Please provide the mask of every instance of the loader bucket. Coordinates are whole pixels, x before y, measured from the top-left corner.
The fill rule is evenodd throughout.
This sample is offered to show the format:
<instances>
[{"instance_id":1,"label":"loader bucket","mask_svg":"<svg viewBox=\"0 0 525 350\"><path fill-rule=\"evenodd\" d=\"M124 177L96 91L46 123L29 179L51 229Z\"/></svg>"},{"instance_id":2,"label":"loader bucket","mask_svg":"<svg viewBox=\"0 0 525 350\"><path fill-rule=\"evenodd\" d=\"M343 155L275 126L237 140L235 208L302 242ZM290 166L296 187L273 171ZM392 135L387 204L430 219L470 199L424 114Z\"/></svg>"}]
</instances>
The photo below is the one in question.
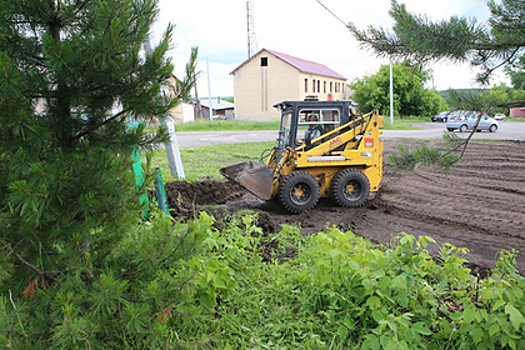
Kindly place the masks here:
<instances>
[{"instance_id":1,"label":"loader bucket","mask_svg":"<svg viewBox=\"0 0 525 350\"><path fill-rule=\"evenodd\" d=\"M219 169L220 173L231 181L240 185L253 194L263 200L269 200L271 197L271 190L274 172L275 169L265 164L251 161L241 163Z\"/></svg>"}]
</instances>

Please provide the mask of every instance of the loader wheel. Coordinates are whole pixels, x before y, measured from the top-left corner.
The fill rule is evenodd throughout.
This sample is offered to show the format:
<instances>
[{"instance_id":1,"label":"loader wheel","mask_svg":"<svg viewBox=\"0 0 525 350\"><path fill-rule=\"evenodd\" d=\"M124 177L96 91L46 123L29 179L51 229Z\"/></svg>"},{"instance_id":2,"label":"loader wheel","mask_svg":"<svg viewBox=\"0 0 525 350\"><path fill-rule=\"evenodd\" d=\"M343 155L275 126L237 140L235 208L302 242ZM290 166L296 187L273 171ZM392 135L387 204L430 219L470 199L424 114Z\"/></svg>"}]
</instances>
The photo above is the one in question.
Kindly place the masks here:
<instances>
[{"instance_id":1,"label":"loader wheel","mask_svg":"<svg viewBox=\"0 0 525 350\"><path fill-rule=\"evenodd\" d=\"M359 207L366 201L369 196L370 190L370 184L366 175L361 171L354 169L346 169L339 172L331 182L331 194L333 198L339 205L349 207Z\"/></svg>"},{"instance_id":2,"label":"loader wheel","mask_svg":"<svg viewBox=\"0 0 525 350\"><path fill-rule=\"evenodd\" d=\"M279 187L279 199L286 209L294 213L299 213L306 210L312 209L318 203L320 196L320 186L316 179L309 173L302 171L295 171L283 178Z\"/></svg>"}]
</instances>

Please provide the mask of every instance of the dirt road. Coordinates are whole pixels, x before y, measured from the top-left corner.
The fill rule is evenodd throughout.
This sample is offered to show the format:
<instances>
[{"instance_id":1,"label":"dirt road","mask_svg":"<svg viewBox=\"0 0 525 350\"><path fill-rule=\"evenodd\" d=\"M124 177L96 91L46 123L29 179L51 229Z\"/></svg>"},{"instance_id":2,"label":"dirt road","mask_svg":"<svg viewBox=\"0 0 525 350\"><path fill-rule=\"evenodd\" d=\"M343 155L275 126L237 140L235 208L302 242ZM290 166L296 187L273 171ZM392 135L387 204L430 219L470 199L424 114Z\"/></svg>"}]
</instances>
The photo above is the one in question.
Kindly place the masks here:
<instances>
[{"instance_id":1,"label":"dirt road","mask_svg":"<svg viewBox=\"0 0 525 350\"><path fill-rule=\"evenodd\" d=\"M468 259L473 263L486 267L493 267L496 256L501 249L516 249L520 251L517 265L522 274L525 270L525 142L472 142L462 160L446 176L436 169L420 169L412 173L391 175L387 165L379 195L363 207L356 209L340 208L330 200L322 200L315 209L298 215L290 215L277 203L263 203L237 186L225 182L209 181L194 184L179 182L167 184L168 197L170 197L170 208L175 208L175 216L188 217L193 206L200 208L210 204L227 211L250 208L258 212L261 227L268 232L276 232L282 223L294 223L300 225L305 233L314 233L323 229L326 224L333 224L343 229L347 229L376 241L387 243L401 231L416 235L427 235L432 237L440 244L447 242L470 249ZM394 152L397 144L404 141L386 141L385 154ZM432 141L434 145L439 145L438 141ZM417 142L409 142L412 147Z\"/></svg>"}]
</instances>

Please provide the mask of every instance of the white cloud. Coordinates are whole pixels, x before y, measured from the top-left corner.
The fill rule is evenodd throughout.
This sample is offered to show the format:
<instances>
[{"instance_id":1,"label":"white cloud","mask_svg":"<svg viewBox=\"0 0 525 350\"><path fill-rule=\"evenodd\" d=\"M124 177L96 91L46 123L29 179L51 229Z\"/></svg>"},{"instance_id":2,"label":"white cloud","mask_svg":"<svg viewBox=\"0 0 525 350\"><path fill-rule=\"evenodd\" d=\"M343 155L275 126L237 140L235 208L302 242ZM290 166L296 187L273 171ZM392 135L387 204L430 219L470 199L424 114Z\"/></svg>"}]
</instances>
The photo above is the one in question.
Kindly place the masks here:
<instances>
[{"instance_id":1,"label":"white cloud","mask_svg":"<svg viewBox=\"0 0 525 350\"><path fill-rule=\"evenodd\" d=\"M315 0L252 0L256 35L259 49L264 47L302 58L322 63L341 73L351 80L375 73L381 65L389 63L384 59L377 59L371 52L360 49L358 44L342 23L337 20ZM199 68L202 72L198 82L199 96L207 96L206 60L209 61L211 80L211 94L224 96L233 95L233 78L229 73L247 58L246 0L224 0L220 1L200 0L187 1L177 0L160 0L160 18L155 27L155 34L158 38L169 22L176 24L174 39L175 48L171 52L176 68L175 73L181 75L192 46L199 46ZM353 21L360 29L370 25L388 28L393 24L388 14L391 0L346 1L338 0L320 0L345 22ZM469 16L486 19L489 13L484 0L448 0L436 1L404 0L409 11L424 14L433 20L446 19L453 15L462 16ZM434 69L434 84L438 89L476 87L475 78L476 73L467 65L453 65L442 62L428 67Z\"/></svg>"}]
</instances>

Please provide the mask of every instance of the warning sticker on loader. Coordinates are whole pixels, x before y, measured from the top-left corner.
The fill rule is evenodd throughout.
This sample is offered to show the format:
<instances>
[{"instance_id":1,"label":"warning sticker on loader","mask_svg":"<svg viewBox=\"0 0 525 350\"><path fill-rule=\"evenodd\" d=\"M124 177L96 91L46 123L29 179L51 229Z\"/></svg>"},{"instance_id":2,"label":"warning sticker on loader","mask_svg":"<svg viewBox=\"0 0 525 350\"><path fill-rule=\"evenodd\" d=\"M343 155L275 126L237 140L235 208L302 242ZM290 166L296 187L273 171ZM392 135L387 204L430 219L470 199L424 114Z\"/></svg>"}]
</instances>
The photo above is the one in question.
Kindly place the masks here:
<instances>
[{"instance_id":1,"label":"warning sticker on loader","mask_svg":"<svg viewBox=\"0 0 525 350\"><path fill-rule=\"evenodd\" d=\"M373 148L374 146L374 139L372 138L365 138L365 148Z\"/></svg>"}]
</instances>

